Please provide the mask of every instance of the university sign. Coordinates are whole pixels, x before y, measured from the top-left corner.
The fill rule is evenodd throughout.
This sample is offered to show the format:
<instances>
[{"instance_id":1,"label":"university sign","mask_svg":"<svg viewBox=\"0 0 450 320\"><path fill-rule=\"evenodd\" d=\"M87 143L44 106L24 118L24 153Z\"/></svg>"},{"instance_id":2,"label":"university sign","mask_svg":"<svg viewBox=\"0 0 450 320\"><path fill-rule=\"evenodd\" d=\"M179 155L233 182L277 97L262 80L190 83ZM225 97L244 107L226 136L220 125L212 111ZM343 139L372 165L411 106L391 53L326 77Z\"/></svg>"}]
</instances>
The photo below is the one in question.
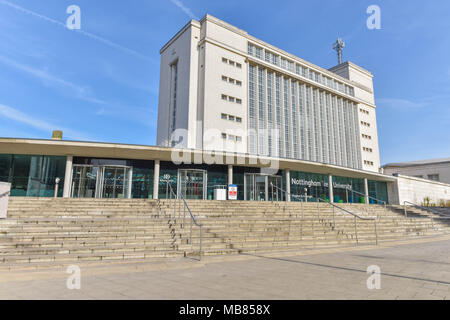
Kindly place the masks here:
<instances>
[{"instance_id":1,"label":"university sign","mask_svg":"<svg viewBox=\"0 0 450 320\"><path fill-rule=\"evenodd\" d=\"M292 178L291 180L291 184L294 185L312 187L328 187L329 183L328 182L309 180ZM334 182L333 183L333 188L347 189L351 190L352 186L349 184L341 184Z\"/></svg>"}]
</instances>

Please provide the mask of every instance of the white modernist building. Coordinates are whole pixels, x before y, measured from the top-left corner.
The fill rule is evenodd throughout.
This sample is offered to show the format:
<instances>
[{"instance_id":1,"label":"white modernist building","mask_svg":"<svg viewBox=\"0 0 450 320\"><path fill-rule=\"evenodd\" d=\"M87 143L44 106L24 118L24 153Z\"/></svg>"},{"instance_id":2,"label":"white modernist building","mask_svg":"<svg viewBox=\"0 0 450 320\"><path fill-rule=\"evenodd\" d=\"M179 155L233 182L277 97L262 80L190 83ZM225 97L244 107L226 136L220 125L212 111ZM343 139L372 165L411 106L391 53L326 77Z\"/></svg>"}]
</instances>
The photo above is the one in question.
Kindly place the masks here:
<instances>
[{"instance_id":1,"label":"white modernist building","mask_svg":"<svg viewBox=\"0 0 450 320\"><path fill-rule=\"evenodd\" d=\"M398 174L405 175L417 178L421 178L449 184L450 182L450 158L444 158L440 159L436 159L416 161L394 163L386 164L383 168L385 174Z\"/></svg>"},{"instance_id":2,"label":"white modernist building","mask_svg":"<svg viewBox=\"0 0 450 320\"><path fill-rule=\"evenodd\" d=\"M372 73L350 62L343 63L328 70L324 69L251 36L246 32L207 14L201 21L192 20L175 35L161 50L161 60L157 144L161 146L217 151L228 151L254 155L303 160L374 172L379 172L380 164Z\"/></svg>"}]
</instances>

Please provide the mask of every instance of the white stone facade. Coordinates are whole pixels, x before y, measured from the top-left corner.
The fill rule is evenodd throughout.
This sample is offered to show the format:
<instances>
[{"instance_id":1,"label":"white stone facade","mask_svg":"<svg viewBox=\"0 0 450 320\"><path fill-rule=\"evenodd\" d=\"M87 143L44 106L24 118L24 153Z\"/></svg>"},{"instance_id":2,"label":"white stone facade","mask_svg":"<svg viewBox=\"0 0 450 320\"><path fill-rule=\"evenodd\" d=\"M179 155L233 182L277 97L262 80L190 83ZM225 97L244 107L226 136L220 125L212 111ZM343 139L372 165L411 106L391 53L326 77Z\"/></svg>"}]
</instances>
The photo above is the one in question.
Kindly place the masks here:
<instances>
[{"instance_id":1,"label":"white stone facade","mask_svg":"<svg viewBox=\"0 0 450 320\"><path fill-rule=\"evenodd\" d=\"M9 183L1 182L0 183L0 219L5 219L7 216L8 203L9 199L9 194L11 186Z\"/></svg>"},{"instance_id":2,"label":"white stone facade","mask_svg":"<svg viewBox=\"0 0 450 320\"><path fill-rule=\"evenodd\" d=\"M443 183L424 179L401 175L397 175L397 182L388 182L388 192L390 204L399 204L403 205L405 201L407 201L418 205L422 205L426 197L430 198L430 203L438 205L442 201L446 202L450 200L450 184Z\"/></svg>"},{"instance_id":3,"label":"white stone facade","mask_svg":"<svg viewBox=\"0 0 450 320\"><path fill-rule=\"evenodd\" d=\"M249 35L244 31L207 14L201 21L192 20L161 49L161 66L157 144L161 146L171 146L207 150L228 151L319 162L357 169L378 172L380 166L375 106L374 102L372 74L352 63L347 62L328 70L319 67ZM176 129L184 129L185 133L180 132Z\"/></svg>"},{"instance_id":4,"label":"white stone facade","mask_svg":"<svg viewBox=\"0 0 450 320\"><path fill-rule=\"evenodd\" d=\"M450 159L448 158L446 159L440 159L424 161L420 161L407 163L389 164L384 167L384 173L390 175L396 173L409 176L420 178L428 179L450 184Z\"/></svg>"}]
</instances>

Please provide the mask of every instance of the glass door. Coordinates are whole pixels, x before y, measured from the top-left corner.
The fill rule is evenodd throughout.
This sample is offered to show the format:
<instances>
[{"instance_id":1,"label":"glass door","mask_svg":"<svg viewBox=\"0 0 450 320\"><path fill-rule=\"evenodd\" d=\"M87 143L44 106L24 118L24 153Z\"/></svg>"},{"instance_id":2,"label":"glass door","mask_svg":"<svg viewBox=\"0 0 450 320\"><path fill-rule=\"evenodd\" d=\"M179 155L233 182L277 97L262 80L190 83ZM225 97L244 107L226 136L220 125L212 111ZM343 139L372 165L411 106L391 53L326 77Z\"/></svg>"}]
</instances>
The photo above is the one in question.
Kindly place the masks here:
<instances>
[{"instance_id":1,"label":"glass door","mask_svg":"<svg viewBox=\"0 0 450 320\"><path fill-rule=\"evenodd\" d=\"M255 175L255 193L256 199L254 200L261 201L266 201L266 192L267 180L267 176L257 175Z\"/></svg>"},{"instance_id":2,"label":"glass door","mask_svg":"<svg viewBox=\"0 0 450 320\"><path fill-rule=\"evenodd\" d=\"M244 186L245 190L245 195L244 200L251 201L255 201L254 184L254 175L252 174L245 174Z\"/></svg>"},{"instance_id":3,"label":"glass door","mask_svg":"<svg viewBox=\"0 0 450 320\"><path fill-rule=\"evenodd\" d=\"M98 197L105 198L130 198L128 193L130 182L131 172L131 168L127 167L121 167L105 166L102 167L101 188L99 188L101 193Z\"/></svg>"},{"instance_id":4,"label":"glass door","mask_svg":"<svg viewBox=\"0 0 450 320\"><path fill-rule=\"evenodd\" d=\"M98 167L78 165L73 165L73 171L71 187L71 198L92 198L96 197L96 189L98 173Z\"/></svg>"},{"instance_id":5,"label":"glass door","mask_svg":"<svg viewBox=\"0 0 450 320\"><path fill-rule=\"evenodd\" d=\"M268 195L268 200L271 201L283 201L283 197L282 192L279 190L282 189L282 177L280 176L268 176L268 186L269 190ZM273 184L273 189L271 185L271 184Z\"/></svg>"},{"instance_id":6,"label":"glass door","mask_svg":"<svg viewBox=\"0 0 450 320\"><path fill-rule=\"evenodd\" d=\"M245 174L244 186L245 192L244 199L248 201L272 201L272 188L270 184L273 183L273 185L281 189L282 187L282 176L276 176L257 174L251 174ZM282 195L280 191L274 187L273 190L273 201L282 201L283 199Z\"/></svg>"},{"instance_id":7,"label":"glass door","mask_svg":"<svg viewBox=\"0 0 450 320\"><path fill-rule=\"evenodd\" d=\"M108 166L76 165L73 165L73 169L71 187L71 197L76 198L130 198L131 196L130 191L132 175L132 167Z\"/></svg>"},{"instance_id":8,"label":"glass door","mask_svg":"<svg viewBox=\"0 0 450 320\"><path fill-rule=\"evenodd\" d=\"M177 190L182 193L185 199L197 199L202 200L206 199L206 195L207 177L206 171L202 170L180 169L178 173L178 186Z\"/></svg>"}]
</instances>

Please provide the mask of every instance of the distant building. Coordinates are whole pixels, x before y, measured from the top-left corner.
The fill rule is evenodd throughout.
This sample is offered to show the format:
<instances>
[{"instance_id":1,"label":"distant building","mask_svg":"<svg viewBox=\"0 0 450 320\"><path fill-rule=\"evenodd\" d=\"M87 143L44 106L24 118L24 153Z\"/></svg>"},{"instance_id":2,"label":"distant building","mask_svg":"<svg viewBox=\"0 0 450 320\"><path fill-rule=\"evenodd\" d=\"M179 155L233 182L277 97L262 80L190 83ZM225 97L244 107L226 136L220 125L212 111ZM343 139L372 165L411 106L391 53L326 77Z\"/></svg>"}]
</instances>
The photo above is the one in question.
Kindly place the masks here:
<instances>
[{"instance_id":1,"label":"distant building","mask_svg":"<svg viewBox=\"0 0 450 320\"><path fill-rule=\"evenodd\" d=\"M395 174L399 174L404 175L436 181L446 183L450 183L450 158L444 158L440 159L436 159L416 161L393 163L387 164L383 167L384 169L384 173L390 175Z\"/></svg>"}]
</instances>

